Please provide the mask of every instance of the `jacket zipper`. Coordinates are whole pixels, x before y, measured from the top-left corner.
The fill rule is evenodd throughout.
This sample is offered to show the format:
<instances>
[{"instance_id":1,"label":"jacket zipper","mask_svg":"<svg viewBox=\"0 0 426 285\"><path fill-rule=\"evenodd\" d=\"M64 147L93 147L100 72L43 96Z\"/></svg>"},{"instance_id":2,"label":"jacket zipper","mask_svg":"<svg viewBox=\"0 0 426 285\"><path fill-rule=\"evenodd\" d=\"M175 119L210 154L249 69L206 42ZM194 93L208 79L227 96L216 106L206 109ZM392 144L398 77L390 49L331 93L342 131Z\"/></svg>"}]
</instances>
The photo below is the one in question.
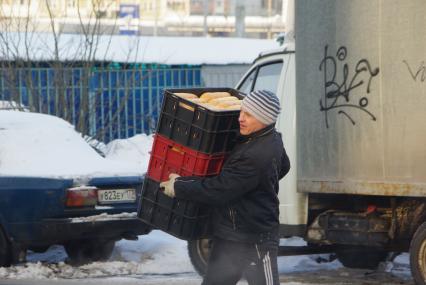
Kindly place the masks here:
<instances>
[{"instance_id":1,"label":"jacket zipper","mask_svg":"<svg viewBox=\"0 0 426 285\"><path fill-rule=\"evenodd\" d=\"M236 230L235 217L234 210L233 212L232 208L229 208L230 218L232 222L233 226L233 229Z\"/></svg>"}]
</instances>

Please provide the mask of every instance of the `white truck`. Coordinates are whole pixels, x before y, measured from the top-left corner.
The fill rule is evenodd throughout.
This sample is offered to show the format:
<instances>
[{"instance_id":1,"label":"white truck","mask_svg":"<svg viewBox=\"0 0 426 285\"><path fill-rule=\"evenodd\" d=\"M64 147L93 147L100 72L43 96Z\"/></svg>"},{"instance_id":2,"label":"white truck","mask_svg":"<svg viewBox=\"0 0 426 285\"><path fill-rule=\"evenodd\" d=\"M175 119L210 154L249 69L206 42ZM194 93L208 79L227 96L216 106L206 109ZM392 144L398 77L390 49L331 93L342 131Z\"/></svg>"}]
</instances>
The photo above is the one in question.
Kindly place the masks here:
<instances>
[{"instance_id":1,"label":"white truck","mask_svg":"<svg viewBox=\"0 0 426 285\"><path fill-rule=\"evenodd\" d=\"M409 252L412 275L416 284L426 284L426 48L426 34L423 30L426 25L426 3L422 0L401 1L357 0L297 0L295 4L295 44L287 44L281 49L260 55L236 88L246 93L256 89L269 89L279 95L283 110L276 127L281 133L292 164L290 172L280 183L280 207L281 237L299 236L304 238L308 245L302 248L280 248L282 255L333 251L344 266L358 268L375 268L392 252ZM197 240L188 242L189 255L196 269L203 274L208 254L209 240Z\"/></svg>"}]
</instances>

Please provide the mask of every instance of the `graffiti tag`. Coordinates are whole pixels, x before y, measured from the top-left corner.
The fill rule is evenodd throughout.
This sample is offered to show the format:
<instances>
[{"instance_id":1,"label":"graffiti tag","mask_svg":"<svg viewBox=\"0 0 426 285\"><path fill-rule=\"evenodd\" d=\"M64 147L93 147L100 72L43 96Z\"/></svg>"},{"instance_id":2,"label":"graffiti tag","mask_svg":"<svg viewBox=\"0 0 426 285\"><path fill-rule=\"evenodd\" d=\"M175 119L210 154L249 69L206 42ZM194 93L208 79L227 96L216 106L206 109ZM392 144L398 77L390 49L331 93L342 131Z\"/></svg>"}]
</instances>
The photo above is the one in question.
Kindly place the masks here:
<instances>
[{"instance_id":1,"label":"graffiti tag","mask_svg":"<svg viewBox=\"0 0 426 285\"><path fill-rule=\"evenodd\" d=\"M405 60L403 60L403 62L406 66L413 80L416 81L425 82L426 80L426 66L424 61L422 61L419 65L418 69L414 72L407 61Z\"/></svg>"},{"instance_id":2,"label":"graffiti tag","mask_svg":"<svg viewBox=\"0 0 426 285\"><path fill-rule=\"evenodd\" d=\"M345 62L347 55L347 49L344 45L338 49L335 56L328 55L328 47L326 44L324 51L324 57L320 63L319 70L323 71L324 79L324 96L320 101L320 111L324 112L326 127L329 128L328 111L335 110L346 118L354 125L357 124L351 115L351 110L360 110L370 117L375 122L376 118L367 108L369 101L367 96L370 92L370 86L373 78L379 74L379 67L372 68L367 59L360 59L356 64L353 70L354 74L350 78L349 65ZM355 89L363 92L362 97L358 99L353 96ZM337 76L340 69L341 66L342 77L341 82L337 82ZM363 85L366 89L362 89Z\"/></svg>"}]
</instances>

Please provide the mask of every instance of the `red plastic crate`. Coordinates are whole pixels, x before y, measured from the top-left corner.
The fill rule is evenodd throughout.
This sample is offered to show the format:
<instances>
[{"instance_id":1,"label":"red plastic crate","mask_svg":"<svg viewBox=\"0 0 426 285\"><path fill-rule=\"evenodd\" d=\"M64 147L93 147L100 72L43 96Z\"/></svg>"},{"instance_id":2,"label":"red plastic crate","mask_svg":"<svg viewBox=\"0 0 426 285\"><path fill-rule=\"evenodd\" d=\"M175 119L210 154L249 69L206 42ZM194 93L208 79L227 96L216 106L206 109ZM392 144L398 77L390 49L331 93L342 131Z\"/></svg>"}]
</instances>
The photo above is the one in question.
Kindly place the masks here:
<instances>
[{"instance_id":1,"label":"red plastic crate","mask_svg":"<svg viewBox=\"0 0 426 285\"><path fill-rule=\"evenodd\" d=\"M211 176L219 173L225 159L225 153L213 154L208 154L202 153L181 145L160 135L155 134L148 170L148 177L159 182L169 180L169 173L176 173L182 176Z\"/></svg>"}]
</instances>

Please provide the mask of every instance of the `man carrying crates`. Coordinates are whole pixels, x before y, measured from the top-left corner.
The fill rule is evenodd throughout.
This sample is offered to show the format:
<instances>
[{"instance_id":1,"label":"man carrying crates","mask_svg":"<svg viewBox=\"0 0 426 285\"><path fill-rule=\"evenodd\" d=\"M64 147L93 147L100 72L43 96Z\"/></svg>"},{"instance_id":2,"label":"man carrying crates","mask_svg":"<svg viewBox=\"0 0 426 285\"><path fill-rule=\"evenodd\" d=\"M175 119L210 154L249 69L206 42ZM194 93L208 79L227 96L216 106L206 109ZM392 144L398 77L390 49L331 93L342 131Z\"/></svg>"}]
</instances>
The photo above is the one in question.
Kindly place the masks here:
<instances>
[{"instance_id":1,"label":"man carrying crates","mask_svg":"<svg viewBox=\"0 0 426 285\"><path fill-rule=\"evenodd\" d=\"M279 284L279 279L277 265L277 257L279 241L279 218L278 181L286 175L290 168L289 160L283 145L281 136L275 129L275 123L281 110L279 101L275 94L265 90L252 92L243 99L239 119L240 134L234 147L218 175L211 177L203 177L191 176L181 177L176 174L170 174L169 179L160 184L167 196L213 206L212 221L213 244L206 274L203 281L204 285L221 284L219 285L235 284L244 276L250 284Z\"/></svg>"}]
</instances>

